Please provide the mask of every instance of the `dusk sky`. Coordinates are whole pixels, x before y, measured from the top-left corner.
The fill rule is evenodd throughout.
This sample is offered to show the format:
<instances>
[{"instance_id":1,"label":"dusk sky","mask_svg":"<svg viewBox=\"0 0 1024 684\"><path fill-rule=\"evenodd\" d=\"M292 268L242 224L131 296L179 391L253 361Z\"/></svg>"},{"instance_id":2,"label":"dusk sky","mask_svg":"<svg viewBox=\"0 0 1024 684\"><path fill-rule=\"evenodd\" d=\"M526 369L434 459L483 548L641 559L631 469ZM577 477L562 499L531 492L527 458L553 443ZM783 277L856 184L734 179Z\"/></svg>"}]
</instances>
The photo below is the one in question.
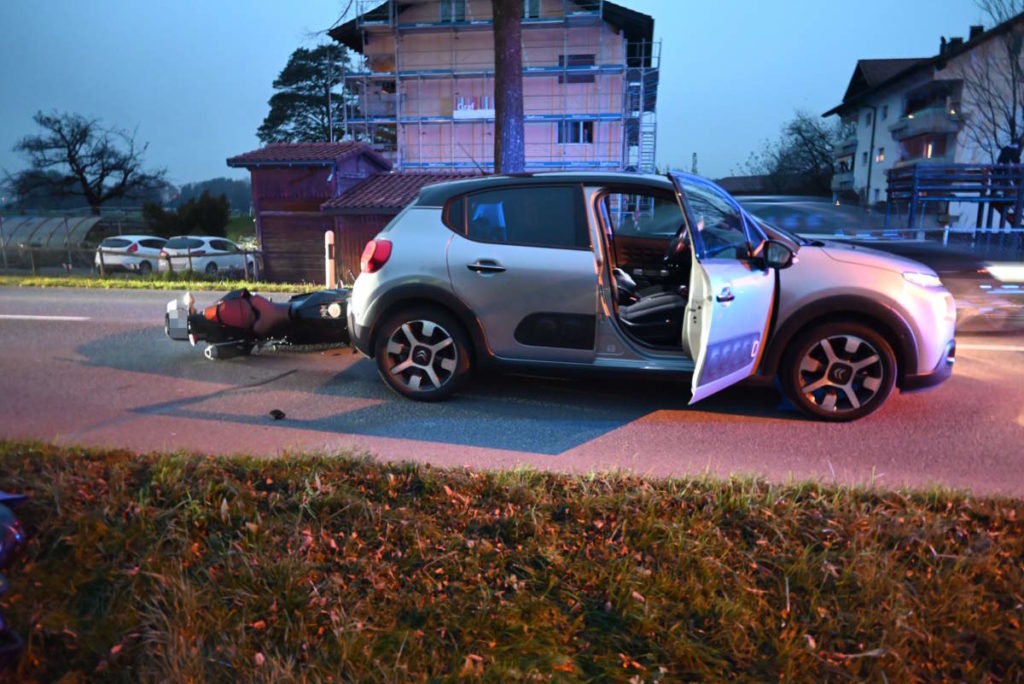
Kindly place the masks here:
<instances>
[{"instance_id":1,"label":"dusk sky","mask_svg":"<svg viewBox=\"0 0 1024 684\"><path fill-rule=\"evenodd\" d=\"M0 70L3 85L0 100L0 168L14 173L25 165L11 149L19 138L36 130L31 118L36 110L77 112L137 132L137 141L148 142L147 165L167 168L169 181L179 184L221 176L246 177L246 172L227 168L225 158L259 147L255 132L267 112L272 82L294 49L327 39L313 34L331 26L348 0L279 1L121 0L74 1L4 0L0 5ZM920 57L937 54L940 36L966 36L971 23L988 23L972 0L861 0L853 4L820 0L699 2L687 0L620 0L620 4L655 16L655 38L663 40L658 112L658 164L690 169L692 152L698 153L700 174L712 177L728 176L768 139L773 137L798 108L820 114L840 101L858 58Z\"/></svg>"}]
</instances>

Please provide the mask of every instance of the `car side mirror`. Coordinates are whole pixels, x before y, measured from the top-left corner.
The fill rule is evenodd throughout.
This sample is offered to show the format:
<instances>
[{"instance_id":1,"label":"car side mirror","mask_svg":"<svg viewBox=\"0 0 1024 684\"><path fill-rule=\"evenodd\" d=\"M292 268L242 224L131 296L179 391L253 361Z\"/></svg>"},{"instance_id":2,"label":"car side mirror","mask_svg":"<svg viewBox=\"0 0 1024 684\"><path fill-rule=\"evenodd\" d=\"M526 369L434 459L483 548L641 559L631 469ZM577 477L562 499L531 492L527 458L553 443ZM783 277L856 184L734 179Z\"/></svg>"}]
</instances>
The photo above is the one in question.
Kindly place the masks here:
<instances>
[{"instance_id":1,"label":"car side mirror","mask_svg":"<svg viewBox=\"0 0 1024 684\"><path fill-rule=\"evenodd\" d=\"M774 240L768 240L763 247L763 255L765 266L769 268L784 269L790 267L795 261L795 252L787 245L781 242Z\"/></svg>"}]
</instances>

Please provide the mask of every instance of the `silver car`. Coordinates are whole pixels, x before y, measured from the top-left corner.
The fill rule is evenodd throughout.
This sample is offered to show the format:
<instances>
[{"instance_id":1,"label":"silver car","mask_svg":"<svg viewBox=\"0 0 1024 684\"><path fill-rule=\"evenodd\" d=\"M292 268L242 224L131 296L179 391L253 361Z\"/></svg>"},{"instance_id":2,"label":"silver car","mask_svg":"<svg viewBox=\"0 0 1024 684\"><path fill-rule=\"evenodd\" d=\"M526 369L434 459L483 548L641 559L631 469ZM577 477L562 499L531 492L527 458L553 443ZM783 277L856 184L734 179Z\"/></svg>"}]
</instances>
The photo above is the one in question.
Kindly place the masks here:
<instances>
[{"instance_id":1,"label":"silver car","mask_svg":"<svg viewBox=\"0 0 1024 684\"><path fill-rule=\"evenodd\" d=\"M557 173L509 177L493 176L429 186L366 246L348 310L350 334L357 349L375 360L382 379L400 395L419 400L438 400L457 390L476 366L565 372L579 371L690 374L693 403L746 378L777 379L783 392L801 411L823 420L850 421L880 408L895 387L907 390L937 384L950 376L955 353L955 303L933 270L913 261L870 249L835 243L811 242L756 220L722 189L703 178L678 172L666 175Z\"/></svg>"}]
</instances>

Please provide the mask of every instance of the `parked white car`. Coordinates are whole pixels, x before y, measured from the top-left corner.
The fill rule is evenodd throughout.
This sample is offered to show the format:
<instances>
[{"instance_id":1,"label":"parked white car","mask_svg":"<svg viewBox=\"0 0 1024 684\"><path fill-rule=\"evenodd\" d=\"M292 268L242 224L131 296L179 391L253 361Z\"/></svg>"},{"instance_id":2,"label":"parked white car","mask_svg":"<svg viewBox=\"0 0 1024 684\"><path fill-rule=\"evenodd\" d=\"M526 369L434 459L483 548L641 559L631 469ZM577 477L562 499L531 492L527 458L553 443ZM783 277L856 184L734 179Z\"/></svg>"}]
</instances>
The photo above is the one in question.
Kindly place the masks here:
<instances>
[{"instance_id":1,"label":"parked white car","mask_svg":"<svg viewBox=\"0 0 1024 684\"><path fill-rule=\"evenodd\" d=\"M164 273L170 269L176 272L190 270L212 276L219 274L241 274L247 269L250 274L254 274L254 256L244 255L235 243L225 238L206 236L177 236L169 239L160 253L159 270Z\"/></svg>"},{"instance_id":2,"label":"parked white car","mask_svg":"<svg viewBox=\"0 0 1024 684\"><path fill-rule=\"evenodd\" d=\"M159 262L161 251L165 244L166 239L147 235L121 235L106 238L99 245L95 256L94 263L97 270L102 266L105 271L130 271L145 275L151 272Z\"/></svg>"}]
</instances>

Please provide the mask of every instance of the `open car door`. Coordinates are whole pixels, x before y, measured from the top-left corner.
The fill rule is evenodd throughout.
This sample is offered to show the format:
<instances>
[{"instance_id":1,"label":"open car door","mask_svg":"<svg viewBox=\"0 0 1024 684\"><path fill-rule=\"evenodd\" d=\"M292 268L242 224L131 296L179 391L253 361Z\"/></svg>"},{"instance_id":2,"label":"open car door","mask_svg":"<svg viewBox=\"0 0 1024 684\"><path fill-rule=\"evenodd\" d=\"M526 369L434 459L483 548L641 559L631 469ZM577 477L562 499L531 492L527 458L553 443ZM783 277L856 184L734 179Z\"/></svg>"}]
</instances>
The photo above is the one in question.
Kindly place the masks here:
<instances>
[{"instance_id":1,"label":"open car door","mask_svg":"<svg viewBox=\"0 0 1024 684\"><path fill-rule=\"evenodd\" d=\"M688 221L693 258L689 295L683 329L682 345L695 361L691 404L753 375L762 353L775 300L775 275L754 253L766 239L733 199L716 185L696 176L673 172L669 175L675 185Z\"/></svg>"}]
</instances>

